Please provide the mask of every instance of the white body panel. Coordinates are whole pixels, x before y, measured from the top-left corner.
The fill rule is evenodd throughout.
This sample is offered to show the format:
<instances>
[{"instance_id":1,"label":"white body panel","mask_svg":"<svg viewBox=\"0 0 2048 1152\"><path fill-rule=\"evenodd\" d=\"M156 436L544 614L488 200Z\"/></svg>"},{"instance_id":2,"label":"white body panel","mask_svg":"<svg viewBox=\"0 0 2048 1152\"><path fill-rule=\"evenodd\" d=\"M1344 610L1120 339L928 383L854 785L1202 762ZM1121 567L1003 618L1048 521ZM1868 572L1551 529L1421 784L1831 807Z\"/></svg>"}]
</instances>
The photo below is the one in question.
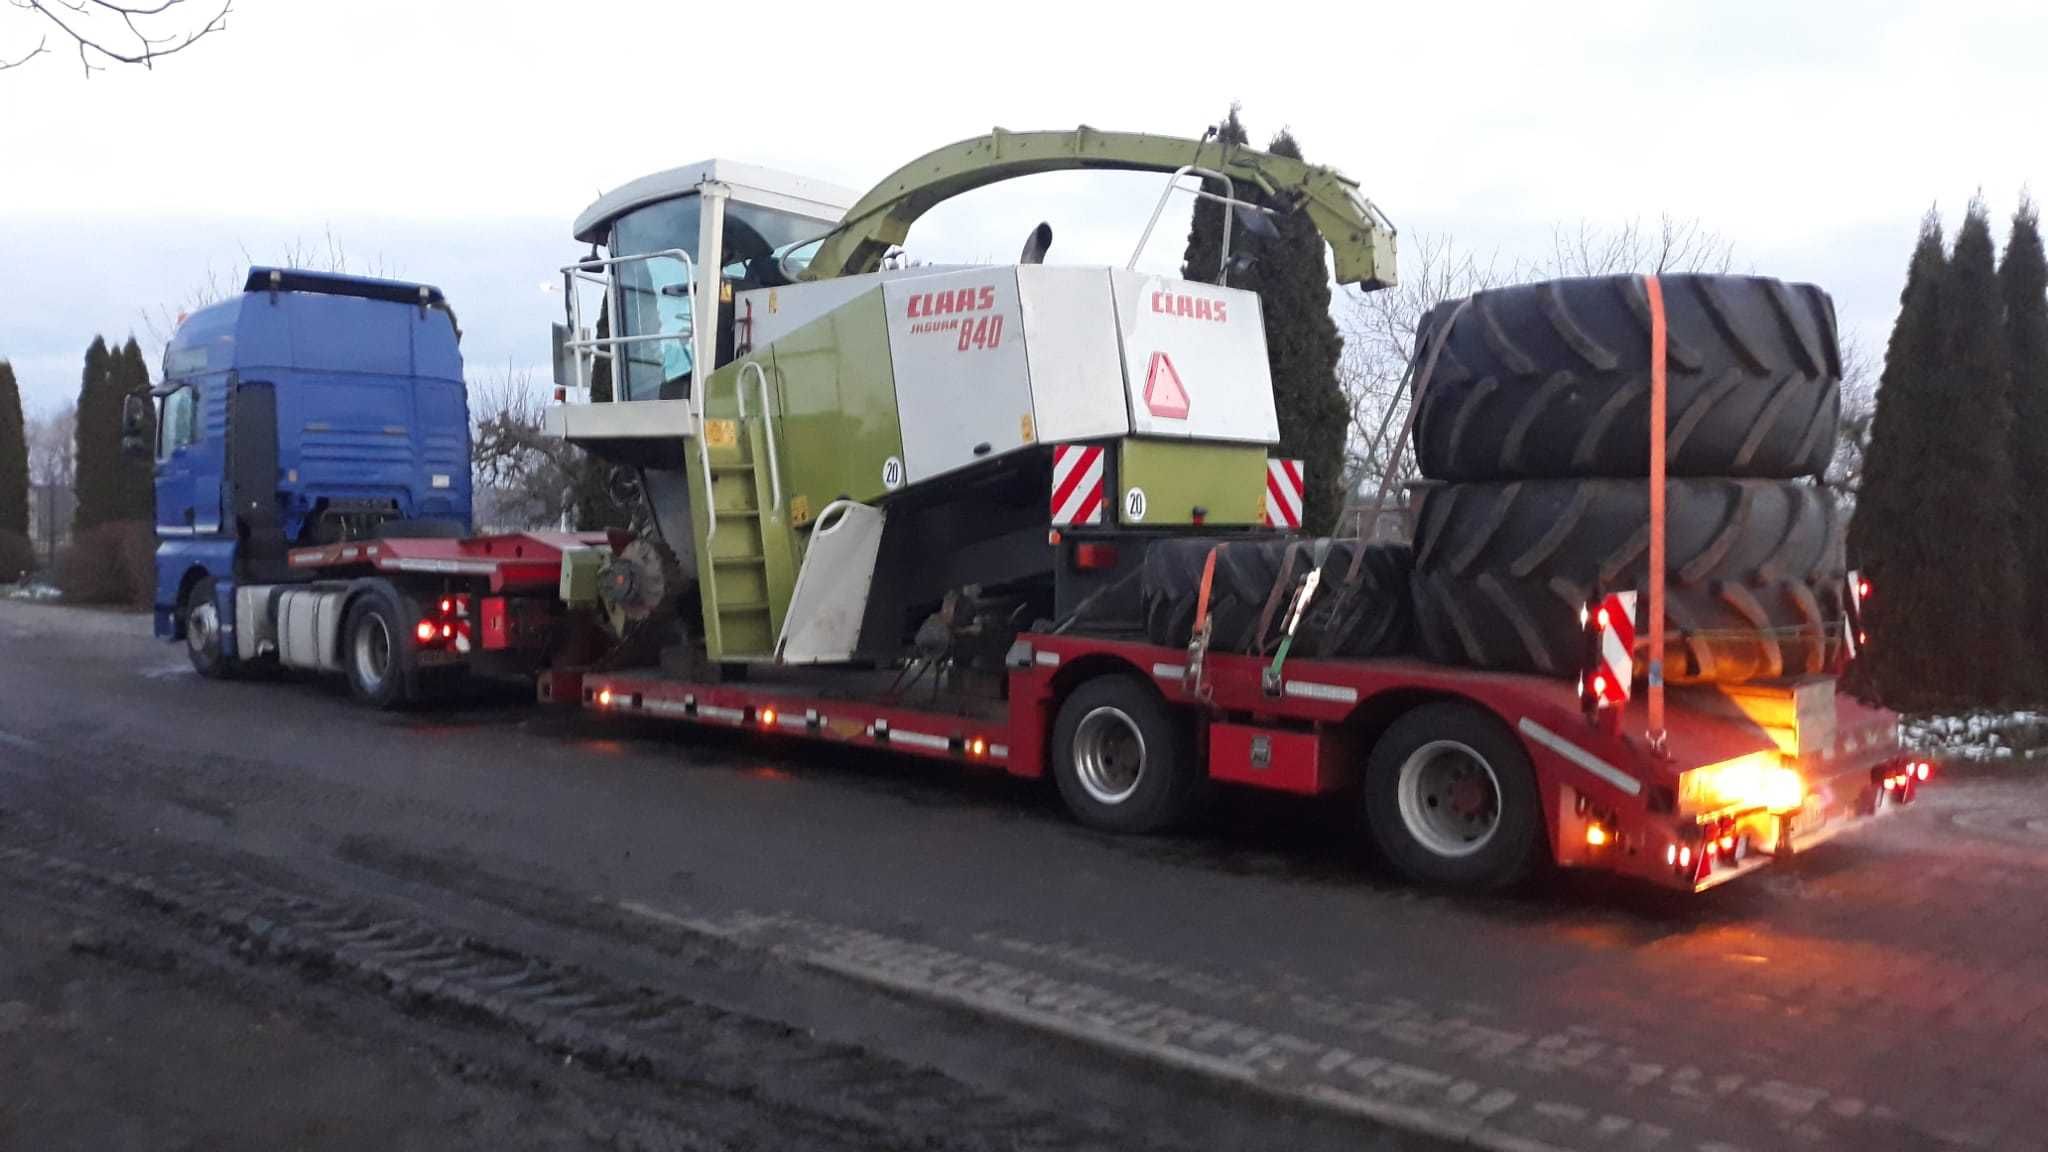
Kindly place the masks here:
<instances>
[{"instance_id":1,"label":"white body panel","mask_svg":"<svg viewBox=\"0 0 2048 1152\"><path fill-rule=\"evenodd\" d=\"M1277 444L1277 416L1258 297L1254 293L1122 270L1111 271L1133 432L1148 436ZM1185 415L1174 415L1169 398L1175 380L1185 396ZM1159 391L1148 403L1148 381Z\"/></svg>"},{"instance_id":2,"label":"white body panel","mask_svg":"<svg viewBox=\"0 0 2048 1152\"><path fill-rule=\"evenodd\" d=\"M1025 265L1016 268L1037 438L1040 442L1051 443L1127 435L1130 425L1109 270L1101 268Z\"/></svg>"},{"instance_id":3,"label":"white body panel","mask_svg":"<svg viewBox=\"0 0 2048 1152\"><path fill-rule=\"evenodd\" d=\"M735 324L751 320L750 345L758 349L845 304L884 281L926 276L962 270L968 266L926 266L896 269L770 288L744 290L735 295Z\"/></svg>"},{"instance_id":4,"label":"white body panel","mask_svg":"<svg viewBox=\"0 0 2048 1152\"><path fill-rule=\"evenodd\" d=\"M837 663L851 659L858 644L886 516L882 510L849 501L836 501L820 513L818 527L811 536L785 618L776 655L785 664Z\"/></svg>"},{"instance_id":5,"label":"white body panel","mask_svg":"<svg viewBox=\"0 0 2048 1152\"><path fill-rule=\"evenodd\" d=\"M920 483L1037 442L1031 386L1015 267L997 267L885 282L883 292L908 483Z\"/></svg>"}]
</instances>

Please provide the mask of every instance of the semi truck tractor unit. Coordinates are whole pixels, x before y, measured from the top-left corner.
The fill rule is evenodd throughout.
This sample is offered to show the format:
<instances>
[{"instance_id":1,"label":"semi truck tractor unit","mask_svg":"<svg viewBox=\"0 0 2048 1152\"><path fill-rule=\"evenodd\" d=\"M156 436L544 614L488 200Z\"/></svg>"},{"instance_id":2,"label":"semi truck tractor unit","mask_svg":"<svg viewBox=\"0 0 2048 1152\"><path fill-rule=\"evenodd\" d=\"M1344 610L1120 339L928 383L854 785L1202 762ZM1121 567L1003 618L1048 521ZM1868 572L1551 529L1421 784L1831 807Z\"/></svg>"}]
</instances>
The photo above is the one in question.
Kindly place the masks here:
<instances>
[{"instance_id":1,"label":"semi truck tractor unit","mask_svg":"<svg viewBox=\"0 0 2048 1152\"><path fill-rule=\"evenodd\" d=\"M470 421L454 314L438 289L426 285L283 269L254 268L239 295L200 310L181 322L165 352L156 423L156 635L182 641L199 671L219 677L271 666L346 673L357 694L380 704L416 699L469 666L538 658L555 596L560 549L578 541L566 535L471 539ZM145 427L144 413L129 413L129 431Z\"/></svg>"},{"instance_id":2,"label":"semi truck tractor unit","mask_svg":"<svg viewBox=\"0 0 2048 1152\"><path fill-rule=\"evenodd\" d=\"M1354 183L1333 171L1229 144L1085 129L981 136L925 154L862 193L722 159L658 173L605 194L570 229L586 254L560 270L567 311L554 333L556 396L545 429L604 463L635 518L631 532L470 535L460 363L452 314L431 287L257 270L242 296L188 320L167 356L160 477L215 453L200 483L160 482L159 634L184 639L201 671L221 676L276 664L344 673L363 700L394 708L427 699L444 678L489 670L532 674L543 702L865 747L1050 779L1077 819L1110 832L1157 832L1247 788L1330 798L1409 876L1454 888L1499 889L1547 865L1605 870L1692 892L1748 874L1912 801L1933 770L1899 745L1897 717L1835 691L1859 644L1863 581L1843 564L1840 517L1817 476L1838 417L1840 363L1831 301L1818 288L1750 277L1608 277L1524 286L1446 303L1424 321L1390 443L1417 448L1423 478L1403 489L1390 465L1364 522L1398 508L1410 527L1385 539L1322 539L1299 532L1303 468L1282 455L1261 298L1228 282L1282 218L1306 219L1325 240L1336 280L1370 292L1395 281L1395 228ZM1217 263L1174 277L1123 266L1060 265L1054 224L1030 228L1012 265L930 265L902 253L911 226L937 203L1005 179L1077 168L1150 172L1166 178L1144 244L1174 195L1194 196L1221 226Z\"/></svg>"}]
</instances>

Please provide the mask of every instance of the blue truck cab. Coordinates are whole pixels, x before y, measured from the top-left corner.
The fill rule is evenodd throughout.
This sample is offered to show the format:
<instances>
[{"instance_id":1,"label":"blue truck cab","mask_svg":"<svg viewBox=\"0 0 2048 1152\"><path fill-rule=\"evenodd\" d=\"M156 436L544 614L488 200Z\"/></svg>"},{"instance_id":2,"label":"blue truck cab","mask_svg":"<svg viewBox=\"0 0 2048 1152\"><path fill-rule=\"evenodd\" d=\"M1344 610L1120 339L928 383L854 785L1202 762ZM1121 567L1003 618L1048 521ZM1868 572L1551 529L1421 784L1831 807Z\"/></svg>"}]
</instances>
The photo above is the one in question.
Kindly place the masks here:
<instances>
[{"instance_id":1,"label":"blue truck cab","mask_svg":"<svg viewBox=\"0 0 2048 1152\"><path fill-rule=\"evenodd\" d=\"M181 323L166 348L157 399L155 459L156 550L155 631L158 638L193 641L192 628L209 631L208 647L233 653L235 586L291 582L290 549L382 535L465 535L471 524L470 427L458 328L440 290L428 285L308 271L253 267L241 294L199 310Z\"/></svg>"}]
</instances>

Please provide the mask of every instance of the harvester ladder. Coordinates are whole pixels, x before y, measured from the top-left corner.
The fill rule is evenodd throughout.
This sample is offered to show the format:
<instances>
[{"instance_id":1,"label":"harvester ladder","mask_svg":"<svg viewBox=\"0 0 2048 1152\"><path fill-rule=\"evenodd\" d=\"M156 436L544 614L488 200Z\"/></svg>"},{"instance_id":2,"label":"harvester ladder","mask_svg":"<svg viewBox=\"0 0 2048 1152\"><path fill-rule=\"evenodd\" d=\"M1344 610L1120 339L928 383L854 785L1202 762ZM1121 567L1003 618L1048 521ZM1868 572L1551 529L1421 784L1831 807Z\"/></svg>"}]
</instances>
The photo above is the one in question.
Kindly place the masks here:
<instances>
[{"instance_id":1,"label":"harvester ladder","mask_svg":"<svg viewBox=\"0 0 2048 1152\"><path fill-rule=\"evenodd\" d=\"M796 541L783 495L777 437L779 419L765 372L756 361L743 365L738 380L738 419L706 418L703 435L694 442L707 461L699 475L707 477L710 516L702 518L700 593L710 658L719 661L747 662L772 660L794 581ZM760 402L756 407L746 403L750 389Z\"/></svg>"}]
</instances>

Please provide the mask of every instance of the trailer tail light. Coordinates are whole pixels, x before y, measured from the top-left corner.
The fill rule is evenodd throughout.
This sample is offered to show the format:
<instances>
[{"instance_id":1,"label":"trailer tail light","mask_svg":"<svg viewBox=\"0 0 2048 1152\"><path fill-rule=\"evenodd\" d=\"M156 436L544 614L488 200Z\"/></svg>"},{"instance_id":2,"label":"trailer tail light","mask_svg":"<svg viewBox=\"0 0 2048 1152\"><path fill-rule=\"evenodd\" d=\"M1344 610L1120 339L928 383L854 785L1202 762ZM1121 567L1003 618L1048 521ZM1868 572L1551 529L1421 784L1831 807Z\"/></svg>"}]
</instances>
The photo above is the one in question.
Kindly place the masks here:
<instances>
[{"instance_id":1,"label":"trailer tail light","mask_svg":"<svg viewBox=\"0 0 2048 1152\"><path fill-rule=\"evenodd\" d=\"M437 629L433 621L422 619L416 627L416 637L420 643L430 643L436 638Z\"/></svg>"},{"instance_id":2,"label":"trailer tail light","mask_svg":"<svg viewBox=\"0 0 2048 1152\"><path fill-rule=\"evenodd\" d=\"M1806 799L1805 781L1796 770L1783 764L1778 751L1766 750L1689 770L1679 776L1679 808L1683 815L1702 815L1726 810L1783 813L1798 811Z\"/></svg>"},{"instance_id":3,"label":"trailer tail light","mask_svg":"<svg viewBox=\"0 0 2048 1152\"><path fill-rule=\"evenodd\" d=\"M1075 546L1073 552L1073 562L1076 569L1084 571L1098 571L1114 569L1118 565L1119 555L1115 545L1104 543L1080 543Z\"/></svg>"},{"instance_id":4,"label":"trailer tail light","mask_svg":"<svg viewBox=\"0 0 2048 1152\"><path fill-rule=\"evenodd\" d=\"M1865 620L1866 602L1873 596L1873 587L1869 579L1855 570L1846 575L1845 615L1844 628L1845 634L1842 652L1843 664L1856 658L1869 641Z\"/></svg>"},{"instance_id":5,"label":"trailer tail light","mask_svg":"<svg viewBox=\"0 0 2048 1152\"><path fill-rule=\"evenodd\" d=\"M1596 822L1587 826L1585 836L1586 842L1589 847L1605 847L1610 841L1610 834L1606 828Z\"/></svg>"},{"instance_id":6,"label":"trailer tail light","mask_svg":"<svg viewBox=\"0 0 2048 1152\"><path fill-rule=\"evenodd\" d=\"M778 719L778 714L775 708L768 707L760 710L758 717L759 724L765 729L772 729L776 727Z\"/></svg>"},{"instance_id":7,"label":"trailer tail light","mask_svg":"<svg viewBox=\"0 0 2048 1152\"><path fill-rule=\"evenodd\" d=\"M608 688L601 688L596 695L596 701L600 707L610 707L613 697L611 690Z\"/></svg>"}]
</instances>

